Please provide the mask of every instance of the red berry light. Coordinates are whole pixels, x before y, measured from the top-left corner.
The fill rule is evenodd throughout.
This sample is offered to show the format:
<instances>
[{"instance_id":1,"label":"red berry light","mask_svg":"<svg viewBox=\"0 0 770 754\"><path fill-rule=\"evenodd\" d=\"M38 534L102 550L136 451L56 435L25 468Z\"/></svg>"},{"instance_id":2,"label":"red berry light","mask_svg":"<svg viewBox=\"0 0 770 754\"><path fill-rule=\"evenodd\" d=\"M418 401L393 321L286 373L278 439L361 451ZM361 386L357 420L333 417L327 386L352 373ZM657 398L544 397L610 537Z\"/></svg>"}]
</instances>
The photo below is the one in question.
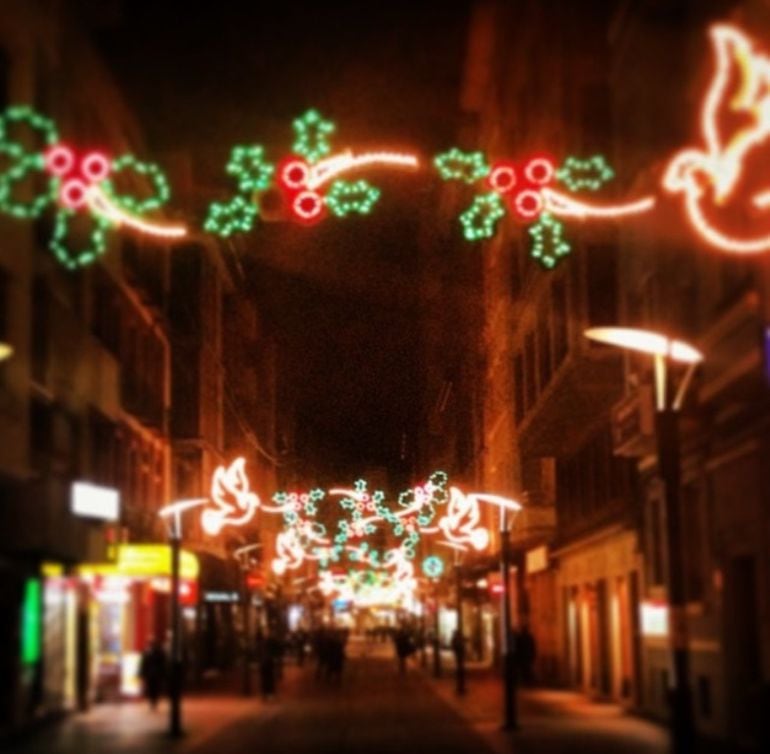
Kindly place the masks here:
<instances>
[{"instance_id":1,"label":"red berry light","mask_svg":"<svg viewBox=\"0 0 770 754\"><path fill-rule=\"evenodd\" d=\"M84 157L81 163L81 169L83 176L91 182L98 182L103 180L110 174L110 163L108 159L104 154L97 152L91 152Z\"/></svg>"},{"instance_id":2,"label":"red berry light","mask_svg":"<svg viewBox=\"0 0 770 754\"><path fill-rule=\"evenodd\" d=\"M530 220L535 218L540 215L543 209L543 200L539 191L532 189L526 189L517 194L514 201L514 210L520 217L526 220Z\"/></svg>"},{"instance_id":3,"label":"red berry light","mask_svg":"<svg viewBox=\"0 0 770 754\"><path fill-rule=\"evenodd\" d=\"M498 163L492 167L488 177L488 181L492 189L501 195L509 192L516 186L516 174L514 166L508 163Z\"/></svg>"},{"instance_id":4,"label":"red berry light","mask_svg":"<svg viewBox=\"0 0 770 754\"><path fill-rule=\"evenodd\" d=\"M549 158L543 157L537 157L530 160L526 165L524 171L526 177L529 182L541 186L550 183L553 178L555 171L554 163Z\"/></svg>"},{"instance_id":5,"label":"red berry light","mask_svg":"<svg viewBox=\"0 0 770 754\"><path fill-rule=\"evenodd\" d=\"M64 145L56 145L46 151L44 156L45 166L47 171L56 176L63 176L69 173L74 166L75 158L73 151L68 147Z\"/></svg>"}]
</instances>

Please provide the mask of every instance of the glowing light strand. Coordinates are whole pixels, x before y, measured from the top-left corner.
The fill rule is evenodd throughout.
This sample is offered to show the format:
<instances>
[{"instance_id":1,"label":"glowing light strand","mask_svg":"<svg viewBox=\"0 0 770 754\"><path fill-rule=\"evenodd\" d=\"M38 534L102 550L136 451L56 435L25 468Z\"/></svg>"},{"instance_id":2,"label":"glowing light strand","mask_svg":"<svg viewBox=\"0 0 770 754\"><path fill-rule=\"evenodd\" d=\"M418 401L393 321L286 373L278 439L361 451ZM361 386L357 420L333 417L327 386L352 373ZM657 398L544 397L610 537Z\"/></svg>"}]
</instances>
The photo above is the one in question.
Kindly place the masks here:
<instances>
[{"instance_id":1,"label":"glowing light strand","mask_svg":"<svg viewBox=\"0 0 770 754\"><path fill-rule=\"evenodd\" d=\"M748 155L752 150L766 145L770 136L770 59L756 52L750 38L733 26L719 24L712 27L710 33L717 67L702 105L700 127L705 149L685 148L672 157L663 176L662 187L669 193L683 195L685 211L694 230L711 246L734 254L755 254L770 251L770 234L757 233L747 237L738 237L719 226L719 214L734 197L740 179L749 170ZM736 113L747 117L752 123L728 134L720 132L720 115L729 114L734 121ZM760 210L767 206L762 198L767 191L763 190L747 201ZM729 85L737 79L740 84L736 95L728 93ZM710 191L705 190L708 182Z\"/></svg>"}]
</instances>

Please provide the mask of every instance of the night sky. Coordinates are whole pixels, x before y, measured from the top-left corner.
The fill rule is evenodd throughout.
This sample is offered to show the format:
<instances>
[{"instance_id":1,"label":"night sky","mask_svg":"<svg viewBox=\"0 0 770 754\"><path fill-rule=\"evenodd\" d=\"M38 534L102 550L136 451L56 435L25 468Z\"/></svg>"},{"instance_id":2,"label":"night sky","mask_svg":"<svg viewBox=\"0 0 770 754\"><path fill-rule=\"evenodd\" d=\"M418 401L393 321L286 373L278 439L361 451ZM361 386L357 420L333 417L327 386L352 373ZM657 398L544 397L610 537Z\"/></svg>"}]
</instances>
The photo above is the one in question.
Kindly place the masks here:
<instances>
[{"instance_id":1,"label":"night sky","mask_svg":"<svg viewBox=\"0 0 770 754\"><path fill-rule=\"evenodd\" d=\"M190 152L198 180L225 196L231 185L223 170L232 144L263 143L272 159L286 155L292 142L291 119L313 106L337 123L333 147L411 148L426 160L456 142L458 86L465 46L467 11L464 3L208 3L201 5L133 1L124 3L116 18L95 30L95 39L142 124L151 155L162 163L164 152ZM435 176L394 174L383 171L364 176L383 190L380 201L370 217L329 220L310 229L283 223L261 224L237 241L266 325L280 346L279 378L286 407L293 409L297 429L295 450L309 473L360 473L372 465L408 473L414 428L420 414L417 261L418 217L435 199Z\"/></svg>"}]
</instances>

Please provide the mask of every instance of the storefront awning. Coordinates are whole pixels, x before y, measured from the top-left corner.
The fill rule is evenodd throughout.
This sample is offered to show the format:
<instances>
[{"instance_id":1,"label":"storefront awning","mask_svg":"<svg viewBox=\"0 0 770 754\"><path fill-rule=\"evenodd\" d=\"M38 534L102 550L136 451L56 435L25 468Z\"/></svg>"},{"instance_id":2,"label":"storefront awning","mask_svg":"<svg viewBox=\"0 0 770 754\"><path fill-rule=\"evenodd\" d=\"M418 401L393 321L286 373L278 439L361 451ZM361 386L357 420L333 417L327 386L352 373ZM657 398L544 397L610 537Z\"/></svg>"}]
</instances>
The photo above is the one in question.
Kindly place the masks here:
<instances>
[{"instance_id":1,"label":"storefront awning","mask_svg":"<svg viewBox=\"0 0 770 754\"><path fill-rule=\"evenodd\" d=\"M81 565L77 570L78 574L82 576L111 576L144 577L171 576L171 549L169 545L159 544L122 544L117 546L117 555L115 563L89 563ZM180 554L180 578L193 580L197 579L199 574L199 564L196 555L183 549Z\"/></svg>"}]
</instances>

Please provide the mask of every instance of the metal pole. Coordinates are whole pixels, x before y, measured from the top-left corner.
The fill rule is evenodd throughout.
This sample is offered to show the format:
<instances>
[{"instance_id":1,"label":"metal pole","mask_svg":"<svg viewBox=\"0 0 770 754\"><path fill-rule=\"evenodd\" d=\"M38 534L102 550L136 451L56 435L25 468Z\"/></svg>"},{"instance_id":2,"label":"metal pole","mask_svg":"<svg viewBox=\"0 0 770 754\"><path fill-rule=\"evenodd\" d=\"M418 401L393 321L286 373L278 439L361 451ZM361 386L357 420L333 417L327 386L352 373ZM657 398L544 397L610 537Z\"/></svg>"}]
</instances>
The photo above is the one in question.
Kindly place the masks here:
<instances>
[{"instance_id":1,"label":"metal pole","mask_svg":"<svg viewBox=\"0 0 770 754\"><path fill-rule=\"evenodd\" d=\"M244 632L243 661L242 694L245 696L250 696L252 692L251 673L251 641L250 618L251 609L250 606L250 593L248 583L248 575L249 571L247 567L242 567L242 595L243 627Z\"/></svg>"},{"instance_id":2,"label":"metal pole","mask_svg":"<svg viewBox=\"0 0 770 754\"><path fill-rule=\"evenodd\" d=\"M438 581L436 580L434 592L434 625L433 648L433 674L434 678L440 678L442 674L441 666L440 645L439 601Z\"/></svg>"},{"instance_id":3,"label":"metal pole","mask_svg":"<svg viewBox=\"0 0 770 754\"><path fill-rule=\"evenodd\" d=\"M656 425L658 444L658 462L665 493L668 566L669 638L672 661L669 691L672 754L686 754L693 751L695 740L695 728L693 715L692 696L689 681L689 654L681 519L680 490L680 463L678 415L668 398L664 403L664 407L656 412Z\"/></svg>"},{"instance_id":4,"label":"metal pole","mask_svg":"<svg viewBox=\"0 0 770 754\"><path fill-rule=\"evenodd\" d=\"M457 605L457 646L455 647L456 667L456 692L458 696L465 695L466 691L465 666L465 646L464 629L462 609L462 577L459 556L456 551L455 568L456 575Z\"/></svg>"},{"instance_id":5,"label":"metal pole","mask_svg":"<svg viewBox=\"0 0 770 754\"><path fill-rule=\"evenodd\" d=\"M506 510L503 506L501 510L500 529L500 560L502 591L501 596L502 638L503 657L504 705L503 728L507 730L518 728L517 711L517 683L515 661L515 640L512 634L510 582L509 576L511 555L509 535L506 518Z\"/></svg>"},{"instance_id":6,"label":"metal pole","mask_svg":"<svg viewBox=\"0 0 770 754\"><path fill-rule=\"evenodd\" d=\"M171 560L171 586L170 615L171 629L170 692L170 736L177 738L182 736L181 711L182 671L181 644L181 631L179 601L180 572L181 530L181 514L177 512L174 518L172 533L170 538Z\"/></svg>"}]
</instances>

